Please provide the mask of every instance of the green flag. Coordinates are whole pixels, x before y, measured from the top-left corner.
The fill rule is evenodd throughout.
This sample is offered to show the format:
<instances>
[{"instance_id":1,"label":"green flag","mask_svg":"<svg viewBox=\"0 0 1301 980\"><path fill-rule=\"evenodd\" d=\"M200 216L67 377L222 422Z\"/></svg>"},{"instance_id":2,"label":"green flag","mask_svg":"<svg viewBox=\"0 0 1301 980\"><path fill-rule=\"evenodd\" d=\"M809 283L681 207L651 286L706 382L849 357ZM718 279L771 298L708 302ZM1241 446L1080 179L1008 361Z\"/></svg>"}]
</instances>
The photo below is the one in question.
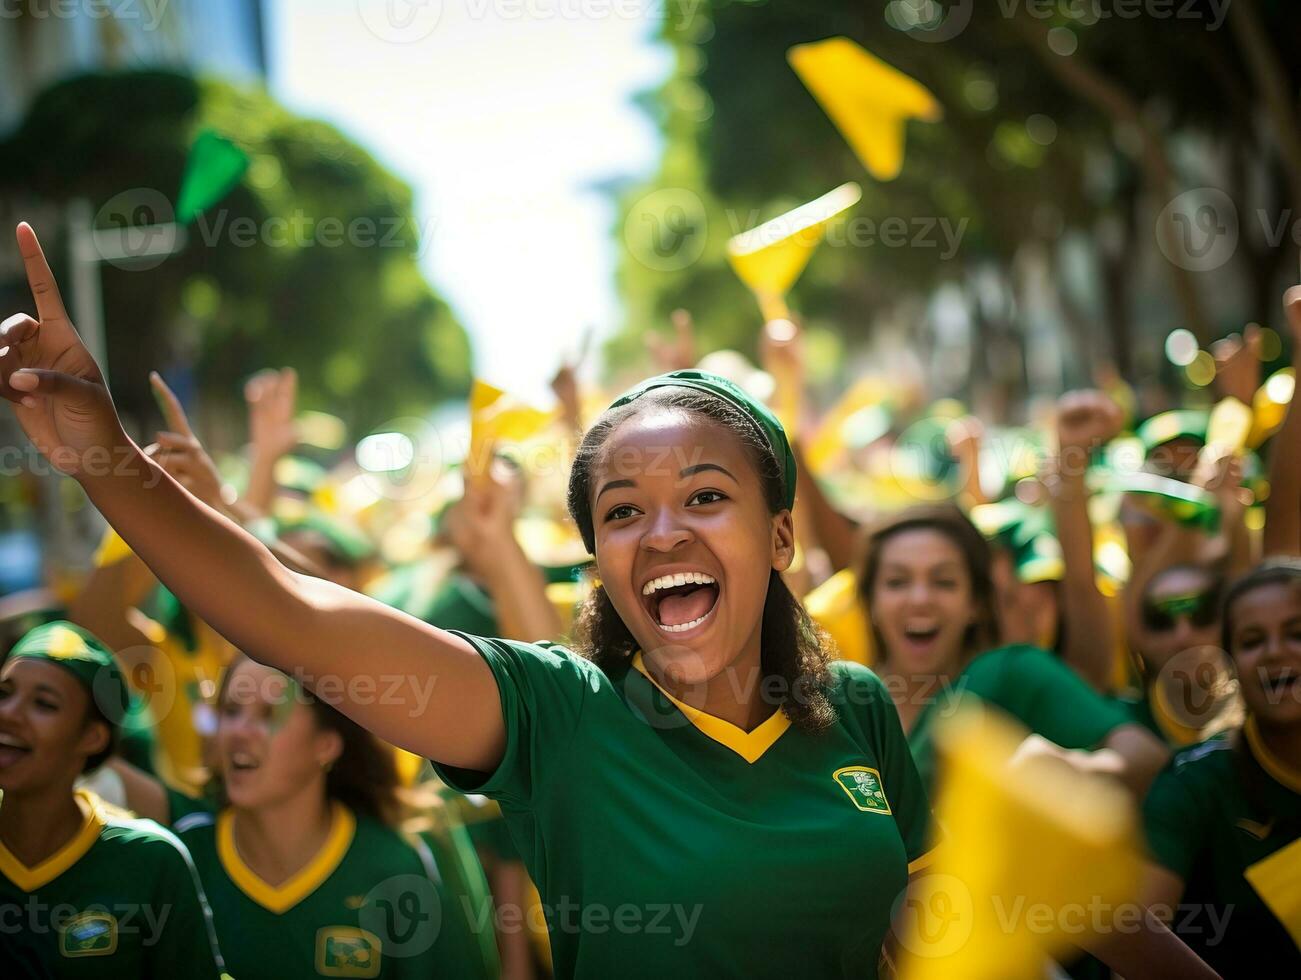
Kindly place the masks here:
<instances>
[{"instance_id":1,"label":"green flag","mask_svg":"<svg viewBox=\"0 0 1301 980\"><path fill-rule=\"evenodd\" d=\"M190 150L178 197L176 210L178 223L184 225L190 223L204 210L215 204L236 186L249 166L249 158L238 146L211 130L204 130L197 136Z\"/></svg>"}]
</instances>

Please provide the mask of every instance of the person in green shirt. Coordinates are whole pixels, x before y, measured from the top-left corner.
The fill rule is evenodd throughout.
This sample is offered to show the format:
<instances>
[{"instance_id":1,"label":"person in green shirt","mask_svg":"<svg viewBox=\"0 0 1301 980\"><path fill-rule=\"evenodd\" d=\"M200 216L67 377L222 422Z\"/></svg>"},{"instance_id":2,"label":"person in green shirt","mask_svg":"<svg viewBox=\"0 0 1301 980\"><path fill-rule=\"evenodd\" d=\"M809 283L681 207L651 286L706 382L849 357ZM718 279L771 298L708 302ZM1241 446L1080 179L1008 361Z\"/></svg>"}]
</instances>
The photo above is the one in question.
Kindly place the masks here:
<instances>
[{"instance_id":1,"label":"person in green shirt","mask_svg":"<svg viewBox=\"0 0 1301 980\"><path fill-rule=\"evenodd\" d=\"M999 709L1029 730L1020 754L1053 754L1082 772L1105 773L1123 782L1139 800L1168 755L1159 742L1052 653L1026 644L999 646L1000 632L988 542L960 510L949 504L908 508L878 523L867 535L858 580L878 656L877 668L898 709L912 754L927 792L933 791L938 763L934 737L938 725L962 703L972 701ZM1128 977L1160 976L1161 953L1136 962L1133 947L1096 944L1093 952ZM1173 936L1156 925L1155 945L1194 960ZM1072 966L1072 975L1091 978L1102 967L1086 956Z\"/></svg>"},{"instance_id":2,"label":"person in green shirt","mask_svg":"<svg viewBox=\"0 0 1301 980\"><path fill-rule=\"evenodd\" d=\"M60 620L37 628L22 638L0 666L0 951L5 975L39 978L110 978L219 977L222 967L207 902L189 854L177 838L151 821L134 819L73 785L80 774L97 769L113 751L119 720L128 707L128 689L111 654L93 635Z\"/></svg>"},{"instance_id":3,"label":"person in green shirt","mask_svg":"<svg viewBox=\"0 0 1301 980\"><path fill-rule=\"evenodd\" d=\"M219 694L215 749L218 763L208 795L214 806L189 801L172 825L190 851L211 901L218 938L225 937L230 971L241 980L327 976L400 978L448 975L467 978L496 976L497 962L491 924L475 906L446 856L433 853L441 838L400 831L399 778L392 753L364 730L275 670L241 657L226 671ZM474 864L468 836L462 844Z\"/></svg>"},{"instance_id":4,"label":"person in green shirt","mask_svg":"<svg viewBox=\"0 0 1301 980\"><path fill-rule=\"evenodd\" d=\"M999 646L1000 630L995 604L989 549L982 535L957 508L945 505L909 508L879 523L869 534L858 582L880 656L877 670L893 694L916 761L928 788L935 774L934 724L966 697L997 706L1042 739L1067 751L1063 756L1078 768L1109 773L1124 781L1139 799L1168 756L1158 742L1051 653L1028 645Z\"/></svg>"},{"instance_id":5,"label":"person in green shirt","mask_svg":"<svg viewBox=\"0 0 1301 980\"><path fill-rule=\"evenodd\" d=\"M1301 975L1301 756L1301 562L1294 558L1266 561L1228 588L1223 609L1223 645L1231 655L1248 716L1241 729L1180 751L1154 784L1143 808L1148 844L1155 865L1149 872L1148 904L1156 911L1170 915L1172 929L1224 978Z\"/></svg>"},{"instance_id":6,"label":"person in green shirt","mask_svg":"<svg viewBox=\"0 0 1301 980\"><path fill-rule=\"evenodd\" d=\"M564 649L449 634L336 585L293 572L250 535L194 499L135 447L119 422L101 372L75 332L32 228L22 223L16 232L38 316L12 316L0 330L0 388L30 439L84 487L92 503L185 605L258 661L298 674L319 696L323 679L343 694L330 701L381 738L432 759L459 789L480 788L499 799L549 915L557 974L573 978L662 977L666 972L719 977L874 976L892 911L928 848L929 808L888 695L866 668L830 667L816 632L780 576L793 560L794 458L773 414L724 379L689 371L652 379L620 398L586 433L570 475L569 508L594 558L600 581L582 618L588 657ZM537 574L502 521L491 539L509 587L536 588Z\"/></svg>"},{"instance_id":7,"label":"person in green shirt","mask_svg":"<svg viewBox=\"0 0 1301 980\"><path fill-rule=\"evenodd\" d=\"M485 783L497 779L502 799L514 798L512 838L539 829L527 852L553 915L557 971L581 976L646 975L713 962L715 974L784 976L797 971L872 975L893 903L907 883L908 865L925 856L928 809L891 706L872 674L829 669L815 634L779 577L794 553L790 514L795 482L788 445L771 415L722 380L680 373L632 393L590 431L571 479L571 509L595 553L602 584L595 607L596 660L527 645L478 643L436 630L326 582L306 578L280 565L261 544L189 497L138 451L122 431L96 367L72 331L34 234L22 225L18 235L41 318L13 317L0 334L10 345L0 375L28 433L86 486L96 504L175 594L255 657L343 687L340 705L381 735ZM566 809L564 794L541 793L524 801L518 791L575 766L579 750L583 786L596 771L609 789L596 805ZM360 696L359 685L378 676L437 682L418 712L412 698ZM666 790L687 774L708 775L713 790L695 795L642 793L649 784ZM565 905L580 909L579 928L556 929ZM676 910L693 934L663 929L664 915ZM125 457L109 474L97 462L102 450ZM651 725L648 713L658 706L680 725ZM498 553L511 564L519 546L503 534ZM547 682L565 687L563 697L546 696ZM615 757L600 754L610 744L629 750ZM695 860L673 860L694 844ZM598 703L580 719L573 708ZM624 631L609 645L616 619Z\"/></svg>"}]
</instances>

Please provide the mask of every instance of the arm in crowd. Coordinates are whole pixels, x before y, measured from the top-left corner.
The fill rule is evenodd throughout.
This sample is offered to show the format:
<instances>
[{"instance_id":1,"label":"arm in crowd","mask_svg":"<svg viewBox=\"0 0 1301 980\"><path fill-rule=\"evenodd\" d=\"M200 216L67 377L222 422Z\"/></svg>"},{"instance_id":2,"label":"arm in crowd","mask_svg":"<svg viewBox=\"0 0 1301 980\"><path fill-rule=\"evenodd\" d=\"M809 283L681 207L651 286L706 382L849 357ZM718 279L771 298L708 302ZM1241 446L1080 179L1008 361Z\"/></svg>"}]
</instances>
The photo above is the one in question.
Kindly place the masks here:
<instances>
[{"instance_id":1,"label":"arm in crowd","mask_svg":"<svg viewBox=\"0 0 1301 980\"><path fill-rule=\"evenodd\" d=\"M1270 495L1265 503L1264 556L1301 554L1301 448L1301 411L1297 410L1295 393L1289 404L1283 424L1274 436L1269 466ZM1292 331L1293 347L1292 365L1297 375L1301 378L1301 286L1294 286L1284 295L1284 307Z\"/></svg>"},{"instance_id":2,"label":"arm in crowd","mask_svg":"<svg viewBox=\"0 0 1301 980\"><path fill-rule=\"evenodd\" d=\"M101 374L68 319L54 279L32 228L19 226L18 240L40 320L21 314L9 318L0 329L0 392L13 402L16 417L38 449L62 471L77 478L99 510L150 568L192 611L256 660L303 676L308 685L326 675L346 690L359 681L372 685L377 674L417 684L434 679L428 710L418 713L402 703L342 700L338 707L381 738L453 766L490 771L501 758L506 737L496 685L489 667L467 642L347 589L287 569L264 545L225 516L195 498L136 446L123 430Z\"/></svg>"},{"instance_id":3,"label":"arm in crowd","mask_svg":"<svg viewBox=\"0 0 1301 980\"><path fill-rule=\"evenodd\" d=\"M1091 450L1113 438L1121 424L1121 410L1109 397L1098 391L1070 392L1059 401L1057 419L1058 453L1043 481L1049 492L1064 564L1063 596L1065 629L1062 650L1064 660L1099 691L1106 690L1111 683L1113 662L1109 607L1096 582L1093 529L1088 509L1089 493L1084 479Z\"/></svg>"}]
</instances>

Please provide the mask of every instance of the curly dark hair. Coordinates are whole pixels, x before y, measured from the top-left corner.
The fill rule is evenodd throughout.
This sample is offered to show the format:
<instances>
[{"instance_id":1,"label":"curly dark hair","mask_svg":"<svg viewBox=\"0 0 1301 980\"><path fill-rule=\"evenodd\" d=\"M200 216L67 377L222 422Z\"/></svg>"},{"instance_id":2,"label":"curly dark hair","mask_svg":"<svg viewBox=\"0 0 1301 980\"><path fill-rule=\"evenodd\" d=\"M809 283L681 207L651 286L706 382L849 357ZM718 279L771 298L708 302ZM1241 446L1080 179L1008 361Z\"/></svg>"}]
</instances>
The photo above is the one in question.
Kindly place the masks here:
<instances>
[{"instance_id":1,"label":"curly dark hair","mask_svg":"<svg viewBox=\"0 0 1301 980\"><path fill-rule=\"evenodd\" d=\"M328 704L320 700L299 683L301 695L313 713L313 719L318 729L338 733L342 744L341 753L327 773L325 790L327 798L342 803L355 812L365 815L391 826L397 826L405 815L399 789L400 779L393 751L365 729ZM224 808L228 802L219 770L213 769L209 775L204 794ZM252 659L241 653L224 670L216 704L222 705L228 696L230 680L241 660Z\"/></svg>"},{"instance_id":2,"label":"curly dark hair","mask_svg":"<svg viewBox=\"0 0 1301 980\"><path fill-rule=\"evenodd\" d=\"M868 528L860 544L861 557L857 563L859 596L864 608L870 609L870 602L880 570L880 559L886 543L898 534L915 530L929 530L940 534L951 541L961 553L971 584L976 616L964 635L963 652L966 657L993 648L1002 640L992 573L992 555L988 542L959 508L950 504L914 506L898 512ZM872 625L872 640L880 656L884 657L886 647L877 627Z\"/></svg>"},{"instance_id":3,"label":"curly dark hair","mask_svg":"<svg viewBox=\"0 0 1301 980\"><path fill-rule=\"evenodd\" d=\"M738 407L720 397L690 388L666 387L650 391L630 403L605 412L585 434L577 450L568 485L568 507L589 552L595 555L595 535L591 504L592 474L613 431L626 421L645 412L671 410L686 413L724 429L741 442L755 468L770 515L785 510L785 479L782 465L756 424ZM761 626L761 668L765 676L780 678L781 709L796 727L812 732L824 730L834 723L836 713L829 694L830 680L828 670L830 642L788 588L779 571L770 571ZM576 618L576 650L606 672L634 657L639 646L603 588L598 585L581 607Z\"/></svg>"}]
</instances>

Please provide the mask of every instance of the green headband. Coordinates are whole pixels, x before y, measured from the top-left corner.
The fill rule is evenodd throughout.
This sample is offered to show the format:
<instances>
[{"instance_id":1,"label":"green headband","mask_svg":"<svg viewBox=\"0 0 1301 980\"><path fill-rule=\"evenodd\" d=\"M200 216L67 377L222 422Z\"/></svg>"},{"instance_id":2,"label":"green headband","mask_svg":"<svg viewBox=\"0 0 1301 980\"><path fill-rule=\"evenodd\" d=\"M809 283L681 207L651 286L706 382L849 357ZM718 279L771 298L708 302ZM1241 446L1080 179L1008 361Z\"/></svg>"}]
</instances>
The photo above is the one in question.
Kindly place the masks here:
<instances>
[{"instance_id":1,"label":"green headband","mask_svg":"<svg viewBox=\"0 0 1301 980\"><path fill-rule=\"evenodd\" d=\"M782 424L767 406L747 393L736 384L720 376L696 370L680 370L647 379L625 393L609 406L608 411L629 404L655 388L680 387L697 390L720 398L738 408L754 425L783 467L784 506L788 509L794 506L796 487L796 464L794 455Z\"/></svg>"},{"instance_id":2,"label":"green headband","mask_svg":"<svg viewBox=\"0 0 1301 980\"><path fill-rule=\"evenodd\" d=\"M85 686L101 715L112 725L119 726L129 706L130 696L126 682L113 654L91 633L67 621L56 621L35 628L23 636L9 653L7 660L24 658L45 660L56 664L69 672Z\"/></svg>"}]
</instances>

